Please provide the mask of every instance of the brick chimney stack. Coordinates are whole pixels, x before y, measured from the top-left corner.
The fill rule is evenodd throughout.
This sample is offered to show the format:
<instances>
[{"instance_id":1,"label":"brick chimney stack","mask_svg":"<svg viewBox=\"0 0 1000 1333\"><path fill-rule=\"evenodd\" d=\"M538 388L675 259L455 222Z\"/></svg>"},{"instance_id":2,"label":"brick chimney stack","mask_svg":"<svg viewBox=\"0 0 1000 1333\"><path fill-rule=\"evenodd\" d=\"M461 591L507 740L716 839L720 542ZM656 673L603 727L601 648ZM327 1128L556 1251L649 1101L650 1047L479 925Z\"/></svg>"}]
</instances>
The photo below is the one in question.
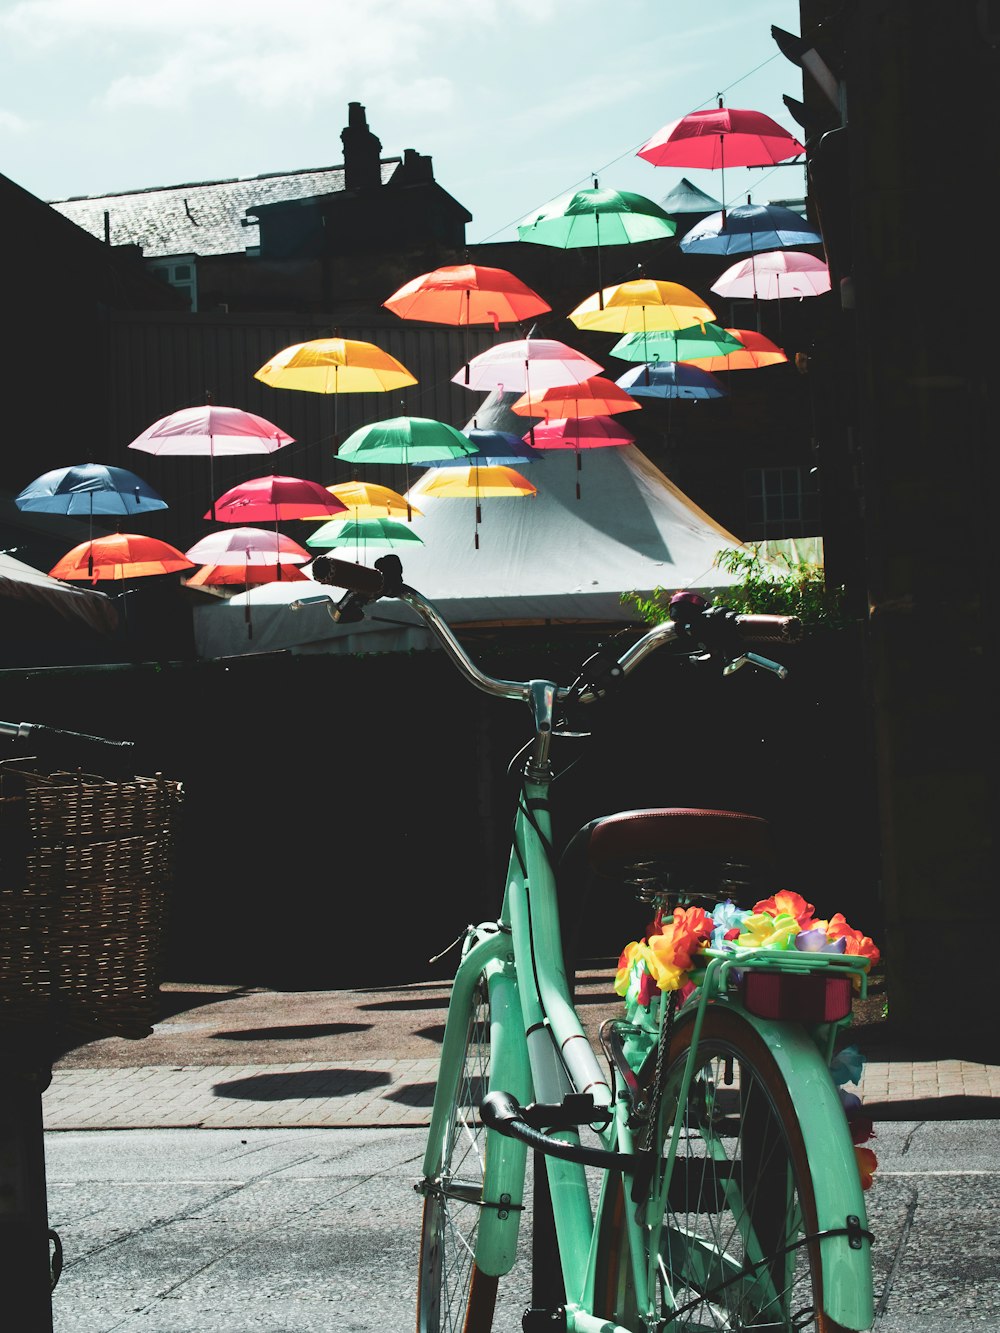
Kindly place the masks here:
<instances>
[{"instance_id":1,"label":"brick chimney stack","mask_svg":"<svg viewBox=\"0 0 1000 1333\"><path fill-rule=\"evenodd\" d=\"M349 190L381 186L381 168L380 164L381 142L369 129L366 118L365 108L359 102L350 102L348 124L341 134L345 173L345 188Z\"/></svg>"}]
</instances>

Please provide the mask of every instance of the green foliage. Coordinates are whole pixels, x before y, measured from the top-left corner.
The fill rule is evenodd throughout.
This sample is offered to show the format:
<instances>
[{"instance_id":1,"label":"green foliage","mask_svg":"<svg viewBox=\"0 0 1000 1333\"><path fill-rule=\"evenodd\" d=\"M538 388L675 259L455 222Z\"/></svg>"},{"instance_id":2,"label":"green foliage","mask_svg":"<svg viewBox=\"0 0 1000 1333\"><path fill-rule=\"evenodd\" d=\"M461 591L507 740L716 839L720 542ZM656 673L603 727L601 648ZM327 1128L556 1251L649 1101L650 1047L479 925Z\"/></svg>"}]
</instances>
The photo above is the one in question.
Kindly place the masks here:
<instances>
[{"instance_id":1,"label":"green foliage","mask_svg":"<svg viewBox=\"0 0 1000 1333\"><path fill-rule=\"evenodd\" d=\"M795 616L800 619L806 632L822 628L832 629L845 627L850 621L844 609L845 591L843 587L827 587L822 566L805 560L795 561L784 555L765 558L759 545L749 545L741 549L728 549L718 553L714 562L719 569L742 576L738 582L713 599L713 604L722 605L740 614L771 614ZM669 619L669 594L657 588L649 599L634 593L626 593L621 600L633 606L648 623L655 624Z\"/></svg>"}]
</instances>

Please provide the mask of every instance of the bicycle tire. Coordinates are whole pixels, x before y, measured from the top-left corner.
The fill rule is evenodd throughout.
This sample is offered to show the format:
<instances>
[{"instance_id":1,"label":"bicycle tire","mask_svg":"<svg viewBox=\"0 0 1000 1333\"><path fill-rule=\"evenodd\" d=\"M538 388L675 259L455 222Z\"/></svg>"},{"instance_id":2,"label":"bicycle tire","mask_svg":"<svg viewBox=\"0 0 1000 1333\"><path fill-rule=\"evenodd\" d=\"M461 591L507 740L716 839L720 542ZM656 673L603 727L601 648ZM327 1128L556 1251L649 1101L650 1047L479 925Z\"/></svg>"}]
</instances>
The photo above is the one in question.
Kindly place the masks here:
<instances>
[{"instance_id":1,"label":"bicycle tire","mask_svg":"<svg viewBox=\"0 0 1000 1333\"><path fill-rule=\"evenodd\" d=\"M488 1333L492 1326L499 1278L481 1272L474 1260L484 1187L487 1131L479 1120L478 1107L489 1088L491 1057L491 1016L487 978L481 975L472 995L462 1067L448 1120L439 1178L424 1197L417 1294L417 1333Z\"/></svg>"},{"instance_id":2,"label":"bicycle tire","mask_svg":"<svg viewBox=\"0 0 1000 1333\"><path fill-rule=\"evenodd\" d=\"M705 1014L660 1237L655 1303L668 1328L720 1330L764 1325L769 1329L838 1333L840 1327L824 1313L819 1242L807 1239L817 1233L815 1192L792 1095L763 1040L737 1012L713 1006ZM636 1303L623 1209L628 1205L619 1178L608 1192L599 1223L595 1312L631 1328L644 1329ZM658 1154L665 1156L677 1102L676 1093L693 1033L692 1021L677 1025L663 1078Z\"/></svg>"}]
</instances>

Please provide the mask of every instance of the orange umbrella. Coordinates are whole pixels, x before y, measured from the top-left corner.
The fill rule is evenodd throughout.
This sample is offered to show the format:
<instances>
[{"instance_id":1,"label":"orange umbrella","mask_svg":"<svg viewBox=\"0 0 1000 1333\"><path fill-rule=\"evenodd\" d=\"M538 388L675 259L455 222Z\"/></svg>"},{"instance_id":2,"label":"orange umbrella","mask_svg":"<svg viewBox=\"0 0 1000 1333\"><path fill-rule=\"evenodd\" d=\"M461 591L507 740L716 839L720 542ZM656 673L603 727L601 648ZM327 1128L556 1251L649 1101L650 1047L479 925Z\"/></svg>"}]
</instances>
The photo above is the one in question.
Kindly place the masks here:
<instances>
[{"instance_id":1,"label":"orange umbrella","mask_svg":"<svg viewBox=\"0 0 1000 1333\"><path fill-rule=\"evenodd\" d=\"M308 581L308 575L295 565L287 564L257 565L248 562L244 564L206 564L182 582L192 587L261 584L276 581Z\"/></svg>"},{"instance_id":2,"label":"orange umbrella","mask_svg":"<svg viewBox=\"0 0 1000 1333\"><path fill-rule=\"evenodd\" d=\"M576 384L566 384L549 387L523 394L511 404L511 410L518 415L541 417L546 419L606 416L641 408L641 404L637 402L613 381L602 376L595 375Z\"/></svg>"},{"instance_id":3,"label":"orange umbrella","mask_svg":"<svg viewBox=\"0 0 1000 1333\"><path fill-rule=\"evenodd\" d=\"M731 328L724 330L737 338L743 345L727 354L702 357L683 357L683 363L699 367L704 370L711 372L756 368L772 364L787 362L788 358L784 351L763 334L753 330Z\"/></svg>"},{"instance_id":4,"label":"orange umbrella","mask_svg":"<svg viewBox=\"0 0 1000 1333\"><path fill-rule=\"evenodd\" d=\"M501 323L518 322L552 310L551 306L529 287L508 271L500 268L464 264L442 267L407 282L384 302L383 306L402 318L460 326L491 323L498 332Z\"/></svg>"},{"instance_id":5,"label":"orange umbrella","mask_svg":"<svg viewBox=\"0 0 1000 1333\"><path fill-rule=\"evenodd\" d=\"M83 542L65 554L49 572L51 577L63 580L92 581L144 577L176 572L194 567L194 562L176 548L165 542L143 534L119 533Z\"/></svg>"}]
</instances>

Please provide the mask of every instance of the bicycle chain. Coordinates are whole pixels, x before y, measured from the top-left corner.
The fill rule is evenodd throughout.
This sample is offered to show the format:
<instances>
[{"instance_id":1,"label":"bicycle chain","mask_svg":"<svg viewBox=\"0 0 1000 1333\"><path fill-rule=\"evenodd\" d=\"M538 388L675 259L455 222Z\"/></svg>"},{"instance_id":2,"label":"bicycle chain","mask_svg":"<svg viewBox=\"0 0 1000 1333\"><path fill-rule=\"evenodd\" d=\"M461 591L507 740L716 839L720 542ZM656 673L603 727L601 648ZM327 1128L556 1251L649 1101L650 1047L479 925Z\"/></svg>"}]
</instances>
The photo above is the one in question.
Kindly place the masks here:
<instances>
[{"instance_id":1,"label":"bicycle chain","mask_svg":"<svg viewBox=\"0 0 1000 1333\"><path fill-rule=\"evenodd\" d=\"M677 991L671 991L668 996L666 1017L661 1025L658 1039L656 1063L646 1125L639 1146L641 1151L646 1152L651 1151L658 1121L663 1091L663 1080L664 1066L671 1042L676 1008Z\"/></svg>"}]
</instances>

